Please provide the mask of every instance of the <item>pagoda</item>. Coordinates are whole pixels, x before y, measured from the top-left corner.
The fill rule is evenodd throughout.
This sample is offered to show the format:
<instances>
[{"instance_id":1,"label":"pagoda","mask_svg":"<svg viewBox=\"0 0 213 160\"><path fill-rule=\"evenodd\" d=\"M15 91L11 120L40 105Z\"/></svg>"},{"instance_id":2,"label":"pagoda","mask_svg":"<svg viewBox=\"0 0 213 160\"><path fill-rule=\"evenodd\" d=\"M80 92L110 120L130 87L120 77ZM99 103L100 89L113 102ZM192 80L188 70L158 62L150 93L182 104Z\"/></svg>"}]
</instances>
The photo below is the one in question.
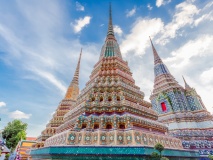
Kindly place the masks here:
<instances>
[{"instance_id":1,"label":"pagoda","mask_svg":"<svg viewBox=\"0 0 213 160\"><path fill-rule=\"evenodd\" d=\"M191 149L199 150L200 154L203 155L213 154L213 117L207 110L201 98L197 93L195 89L189 86L183 76L185 87L181 87L175 79L171 74L168 69L159 56L150 38L154 57L154 73L155 77L154 84L154 88L150 98L152 105L153 109L157 112L159 116L158 121L163 123L167 125L169 129L169 134L182 140L184 148Z\"/></svg>"},{"instance_id":2,"label":"pagoda","mask_svg":"<svg viewBox=\"0 0 213 160\"><path fill-rule=\"evenodd\" d=\"M69 156L77 159L76 157L84 159L89 157L89 159L110 158L114 157L113 159L119 158L124 159L143 158L149 156L154 150L153 148L155 144L160 143L166 148L164 155L171 157L177 156L194 158L199 155L195 152L190 152L183 149L181 140L168 135L168 129L165 124L158 122L158 115L152 108L151 103L144 100L144 94L137 85L136 85L127 62L123 60L118 43L115 37L113 29L111 7L110 5L109 14L109 19L107 35L103 46L101 50L99 61L95 65L86 86L81 92L69 112L64 115L62 124L56 128L56 134L45 140L43 148L36 149L31 151L31 154L34 159L51 158L65 159Z\"/></svg>"},{"instance_id":3,"label":"pagoda","mask_svg":"<svg viewBox=\"0 0 213 160\"><path fill-rule=\"evenodd\" d=\"M56 134L56 129L64 123L64 115L72 109L73 109L74 105L79 94L79 75L80 63L82 52L82 48L81 50L75 73L71 82L68 88L64 98L59 104L52 118L46 126L46 128L42 131L41 135L37 138L37 144L38 146L42 146L44 145L43 142L50 137Z\"/></svg>"}]
</instances>

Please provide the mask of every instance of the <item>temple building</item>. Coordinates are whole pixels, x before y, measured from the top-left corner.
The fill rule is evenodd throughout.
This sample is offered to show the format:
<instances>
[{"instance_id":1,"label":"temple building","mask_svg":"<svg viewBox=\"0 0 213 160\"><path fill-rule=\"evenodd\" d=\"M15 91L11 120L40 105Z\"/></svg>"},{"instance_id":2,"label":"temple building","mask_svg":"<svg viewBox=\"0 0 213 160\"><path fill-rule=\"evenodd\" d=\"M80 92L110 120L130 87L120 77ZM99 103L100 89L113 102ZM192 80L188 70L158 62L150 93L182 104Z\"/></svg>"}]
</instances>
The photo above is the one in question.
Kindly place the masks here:
<instances>
[{"instance_id":1,"label":"temple building","mask_svg":"<svg viewBox=\"0 0 213 160\"><path fill-rule=\"evenodd\" d=\"M79 76L80 62L81 58L82 50L81 50L77 66L75 72L74 76L69 86L65 95L64 99L60 102L58 107L53 115L52 119L49 122L46 126L45 130L43 130L41 134L37 139L38 142L41 142L36 145L43 146L43 142L48 138L56 134L56 129L64 123L64 115L73 108L75 102L79 94Z\"/></svg>"},{"instance_id":2,"label":"temple building","mask_svg":"<svg viewBox=\"0 0 213 160\"><path fill-rule=\"evenodd\" d=\"M32 159L65 159L69 156L81 159L99 159L103 156L105 160L109 156L116 158L125 159L140 158L144 158L150 155L154 150L153 148L155 144L160 143L165 147L164 155L168 157L173 157L177 156L182 157L189 157L194 160L199 154L193 151L184 150L180 139L168 135L168 127L164 124L158 121L158 115L152 108L151 103L144 100L144 94L136 84L127 62L123 60L118 43L114 34L112 20L111 8L110 6L109 17L108 30L104 45L101 50L99 61L95 65L86 86L72 103L65 103L68 105L65 116L59 116L61 121L57 121L58 116L57 111L47 128L50 129L54 129L55 131L51 136L45 140L43 148L36 149L31 151ZM58 108L62 106L64 100L70 101L71 96L64 99ZM77 68L77 73L79 68L80 61ZM72 83L76 83L78 81L72 81ZM72 90L69 88L68 92ZM52 126L52 124L58 124L56 125Z\"/></svg>"},{"instance_id":3,"label":"temple building","mask_svg":"<svg viewBox=\"0 0 213 160\"><path fill-rule=\"evenodd\" d=\"M167 125L169 129L169 134L182 140L184 148L187 148L199 150L200 154L203 155L213 154L213 117L207 110L205 106L202 101L201 97L197 94L196 90L188 85L183 76L185 87L181 87L175 79L171 74L168 69L159 56L151 40L151 42L154 58L154 74L155 78L154 83L154 88L150 98L152 104L152 108L157 112L159 116L158 121L163 123Z\"/></svg>"},{"instance_id":4,"label":"temple building","mask_svg":"<svg viewBox=\"0 0 213 160\"><path fill-rule=\"evenodd\" d=\"M151 103L144 100L144 94L137 85L136 85L127 62L123 60L118 43L114 35L112 21L111 11L110 11L108 31L105 43L102 48L99 60L94 67L89 82L87 82L86 86L82 91L72 109L64 115L64 123L56 129L57 134L49 138L45 142L45 146L50 146L63 144L82 145L127 145L146 144L148 139L150 140L149 146L153 146L157 142L164 140L164 143L173 141L173 148L181 148L180 141L171 137L167 137L167 128L164 124L157 122L157 114L151 109ZM61 142L57 140L61 138Z\"/></svg>"}]
</instances>

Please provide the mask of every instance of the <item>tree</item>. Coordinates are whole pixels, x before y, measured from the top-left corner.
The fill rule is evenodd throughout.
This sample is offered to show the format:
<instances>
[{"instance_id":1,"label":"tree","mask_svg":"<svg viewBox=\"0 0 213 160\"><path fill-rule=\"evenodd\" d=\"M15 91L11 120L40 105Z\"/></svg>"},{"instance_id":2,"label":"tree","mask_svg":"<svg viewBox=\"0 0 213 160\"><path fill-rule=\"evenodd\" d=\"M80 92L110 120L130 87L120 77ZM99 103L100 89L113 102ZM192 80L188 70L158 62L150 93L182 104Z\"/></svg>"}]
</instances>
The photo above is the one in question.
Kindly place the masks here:
<instances>
[{"instance_id":1,"label":"tree","mask_svg":"<svg viewBox=\"0 0 213 160\"><path fill-rule=\"evenodd\" d=\"M154 146L155 149L159 151L160 155L160 159L162 156L162 151L164 150L164 146L162 144L158 143Z\"/></svg>"},{"instance_id":2,"label":"tree","mask_svg":"<svg viewBox=\"0 0 213 160\"><path fill-rule=\"evenodd\" d=\"M9 152L8 154L5 155L5 159L3 160L8 160L10 156Z\"/></svg>"},{"instance_id":3,"label":"tree","mask_svg":"<svg viewBox=\"0 0 213 160\"><path fill-rule=\"evenodd\" d=\"M3 132L2 133L3 138L6 139L6 145L7 147L12 149L13 150L14 150L16 146L21 139L26 139L26 134L27 124L22 122L23 121L17 120L13 120L11 123L10 121L6 127L5 127Z\"/></svg>"},{"instance_id":4,"label":"tree","mask_svg":"<svg viewBox=\"0 0 213 160\"><path fill-rule=\"evenodd\" d=\"M151 159L154 160L159 160L160 158L159 154L157 152L153 152L151 155Z\"/></svg>"}]
</instances>

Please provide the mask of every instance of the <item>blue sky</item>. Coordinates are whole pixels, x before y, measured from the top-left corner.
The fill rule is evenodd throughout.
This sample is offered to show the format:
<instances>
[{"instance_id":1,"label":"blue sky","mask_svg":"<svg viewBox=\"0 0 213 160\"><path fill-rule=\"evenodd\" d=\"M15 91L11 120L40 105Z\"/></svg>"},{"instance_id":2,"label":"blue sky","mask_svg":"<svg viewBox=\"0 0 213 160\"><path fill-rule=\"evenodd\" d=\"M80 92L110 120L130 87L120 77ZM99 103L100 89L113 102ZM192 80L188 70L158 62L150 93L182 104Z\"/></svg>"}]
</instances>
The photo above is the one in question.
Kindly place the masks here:
<instances>
[{"instance_id":1,"label":"blue sky","mask_svg":"<svg viewBox=\"0 0 213 160\"><path fill-rule=\"evenodd\" d=\"M48 0L44 1L38 0L33 0L25 1L17 0L15 1L0 1L0 115L1 119L0 126L1 130L7 123L15 118L20 119L28 123L28 136L38 136L50 119L52 114L63 97L74 73L81 46L83 49L80 74L80 89L83 89L88 80L93 67L98 60L101 48L104 42L107 30L109 0L96 1L94 0L89 1L83 0L76 1L72 0ZM137 0L126 1L122 0L111 0L112 6L114 30L122 52L123 58L127 60L137 84L146 95L145 99L149 100L150 93L153 88L154 73L153 70L153 55L148 37L151 36L158 52L169 69L179 83L183 85L182 74L190 86L194 87L203 100L208 110L213 113L212 97L213 93L213 13L213 1L205 0L154 0L150 1L146 0L141 1Z\"/></svg>"}]
</instances>

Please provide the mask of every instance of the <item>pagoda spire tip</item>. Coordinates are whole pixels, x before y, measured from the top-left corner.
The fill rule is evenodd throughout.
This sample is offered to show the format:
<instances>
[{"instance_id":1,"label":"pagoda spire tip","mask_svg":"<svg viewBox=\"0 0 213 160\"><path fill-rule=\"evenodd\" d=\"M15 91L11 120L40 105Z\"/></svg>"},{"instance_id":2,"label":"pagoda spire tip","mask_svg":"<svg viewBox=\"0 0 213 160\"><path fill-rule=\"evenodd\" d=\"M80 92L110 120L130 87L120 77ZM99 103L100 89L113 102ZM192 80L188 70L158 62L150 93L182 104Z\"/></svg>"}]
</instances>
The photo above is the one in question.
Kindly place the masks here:
<instances>
[{"instance_id":1,"label":"pagoda spire tip","mask_svg":"<svg viewBox=\"0 0 213 160\"><path fill-rule=\"evenodd\" d=\"M71 84L74 83L78 85L79 83L79 76L80 64L82 53L82 47L80 53L77 66L75 72L73 79L71 83Z\"/></svg>"},{"instance_id":2,"label":"pagoda spire tip","mask_svg":"<svg viewBox=\"0 0 213 160\"><path fill-rule=\"evenodd\" d=\"M161 64L162 62L162 61L157 52L152 42L152 40L150 36L149 37L152 47L154 58L154 64L156 64L160 62Z\"/></svg>"},{"instance_id":3,"label":"pagoda spire tip","mask_svg":"<svg viewBox=\"0 0 213 160\"><path fill-rule=\"evenodd\" d=\"M112 11L111 2L109 2L109 22L108 27L107 38L110 34L111 35L114 37L114 34L112 20Z\"/></svg>"},{"instance_id":4,"label":"pagoda spire tip","mask_svg":"<svg viewBox=\"0 0 213 160\"><path fill-rule=\"evenodd\" d=\"M186 81L183 75L182 76L183 80L185 84L185 89L190 89L191 88Z\"/></svg>"}]
</instances>

